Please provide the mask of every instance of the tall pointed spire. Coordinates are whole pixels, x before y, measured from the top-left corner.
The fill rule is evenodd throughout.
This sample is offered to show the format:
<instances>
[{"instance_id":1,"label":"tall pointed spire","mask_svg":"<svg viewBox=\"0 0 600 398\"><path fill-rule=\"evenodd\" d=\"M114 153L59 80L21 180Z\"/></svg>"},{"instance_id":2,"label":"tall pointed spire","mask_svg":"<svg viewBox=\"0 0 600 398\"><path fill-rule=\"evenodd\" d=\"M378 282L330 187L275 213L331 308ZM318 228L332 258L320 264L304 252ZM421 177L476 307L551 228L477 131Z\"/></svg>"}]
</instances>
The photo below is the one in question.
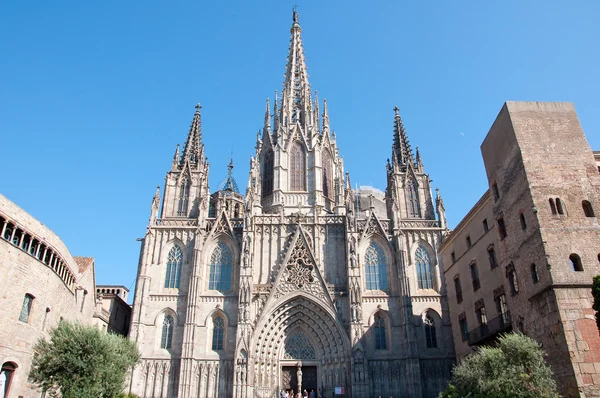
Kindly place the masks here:
<instances>
[{"instance_id":1,"label":"tall pointed spire","mask_svg":"<svg viewBox=\"0 0 600 398\"><path fill-rule=\"evenodd\" d=\"M286 68L285 79L283 84L282 101L282 107L280 115L280 122L292 124L298 122L302 124L308 122L311 102L310 88L301 35L302 30L299 23L298 14L294 7L293 14L293 22L291 30L291 38Z\"/></svg>"},{"instance_id":2,"label":"tall pointed spire","mask_svg":"<svg viewBox=\"0 0 600 398\"><path fill-rule=\"evenodd\" d=\"M203 150L201 124L201 113L200 115L201 104L196 104L196 111L193 118L188 136L185 144L183 154L180 163L181 167L187 162L194 167L198 167L203 161Z\"/></svg>"},{"instance_id":3,"label":"tall pointed spire","mask_svg":"<svg viewBox=\"0 0 600 398\"><path fill-rule=\"evenodd\" d=\"M399 108L395 106L394 110L395 114L393 148L393 157L395 161L397 161L401 168L405 168L408 164L415 165L415 162L412 150L409 143L407 135L404 128L402 120L399 114Z\"/></svg>"},{"instance_id":4,"label":"tall pointed spire","mask_svg":"<svg viewBox=\"0 0 600 398\"><path fill-rule=\"evenodd\" d=\"M323 133L325 134L325 133L329 134L329 130L330 126L329 123L329 119L327 103L327 99L324 99L323 109L322 122Z\"/></svg>"}]
</instances>

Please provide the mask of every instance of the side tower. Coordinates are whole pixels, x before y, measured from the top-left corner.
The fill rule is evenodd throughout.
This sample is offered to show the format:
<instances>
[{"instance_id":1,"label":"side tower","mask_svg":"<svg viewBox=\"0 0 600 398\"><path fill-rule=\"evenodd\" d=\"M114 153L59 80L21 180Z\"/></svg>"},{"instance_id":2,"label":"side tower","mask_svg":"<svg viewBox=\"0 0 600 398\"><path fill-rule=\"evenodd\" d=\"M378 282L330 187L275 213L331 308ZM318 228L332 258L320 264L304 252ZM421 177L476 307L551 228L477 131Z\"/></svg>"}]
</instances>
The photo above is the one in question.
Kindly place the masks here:
<instances>
[{"instance_id":1,"label":"side tower","mask_svg":"<svg viewBox=\"0 0 600 398\"><path fill-rule=\"evenodd\" d=\"M229 178L233 183L223 185L220 190L210 195L208 184L209 163L205 158L202 140L200 107L198 104L183 152L177 147L171 169L167 174L162 202L158 188L151 205L151 214L146 234L142 241L130 336L141 348L142 360L132 374L130 391L142 397L211 397L232 396L232 364L237 308L238 269L243 215L243 197L235 190L230 168Z\"/></svg>"}]
</instances>

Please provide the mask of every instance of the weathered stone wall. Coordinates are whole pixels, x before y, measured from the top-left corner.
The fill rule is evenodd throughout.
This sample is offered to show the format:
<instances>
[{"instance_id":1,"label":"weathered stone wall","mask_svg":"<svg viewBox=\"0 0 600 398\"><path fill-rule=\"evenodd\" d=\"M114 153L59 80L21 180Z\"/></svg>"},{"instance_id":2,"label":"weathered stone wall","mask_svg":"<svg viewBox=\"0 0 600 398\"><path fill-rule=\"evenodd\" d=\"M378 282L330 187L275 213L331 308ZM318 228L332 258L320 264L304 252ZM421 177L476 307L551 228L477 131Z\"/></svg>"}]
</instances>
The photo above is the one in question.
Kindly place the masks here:
<instances>
[{"instance_id":1,"label":"weathered stone wall","mask_svg":"<svg viewBox=\"0 0 600 398\"><path fill-rule=\"evenodd\" d=\"M70 288L53 269L23 249L0 237L0 317L3 321L0 330L0 364L11 362L18 366L11 381L10 396L22 396L28 398L39 398L41 392L35 389L27 380L33 355L33 347L38 339L48 337L48 332L57 325L61 319L91 324L95 305L94 271L93 263L86 268L81 270L62 242L53 232L16 205L0 194L0 216L14 224L21 230L33 235L52 248L66 263L75 275L75 286L81 289ZM31 294L34 298L28 321L24 322L19 320L25 294Z\"/></svg>"}]
</instances>

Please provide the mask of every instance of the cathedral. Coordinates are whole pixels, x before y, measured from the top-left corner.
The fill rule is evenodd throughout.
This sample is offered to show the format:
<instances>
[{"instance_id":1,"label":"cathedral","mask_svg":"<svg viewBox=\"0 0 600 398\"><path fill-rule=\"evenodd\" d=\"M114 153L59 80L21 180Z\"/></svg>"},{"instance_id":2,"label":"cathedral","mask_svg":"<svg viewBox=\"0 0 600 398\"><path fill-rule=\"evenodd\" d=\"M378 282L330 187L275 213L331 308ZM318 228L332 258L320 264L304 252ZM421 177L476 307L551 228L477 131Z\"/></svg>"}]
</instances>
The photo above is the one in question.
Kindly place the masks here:
<instances>
[{"instance_id":1,"label":"cathedral","mask_svg":"<svg viewBox=\"0 0 600 398\"><path fill-rule=\"evenodd\" d=\"M280 390L313 391L323 397L436 397L450 379L454 350L439 248L447 229L443 199L433 190L419 153L412 150L398 109L394 108L392 153L389 160L379 159L387 176L386 192L370 187L353 188L330 126L326 100L321 104L309 85L298 14L294 11L283 91L266 105L263 130L258 136L245 194L240 193L230 166L228 176L215 192L209 191L209 168L202 139L201 106L197 106L183 150L177 147L161 196L159 188L152 200L150 218L140 254L130 336L138 345L143 357L131 376L129 391L141 397L215 398L220 397L279 397Z\"/></svg>"}]
</instances>

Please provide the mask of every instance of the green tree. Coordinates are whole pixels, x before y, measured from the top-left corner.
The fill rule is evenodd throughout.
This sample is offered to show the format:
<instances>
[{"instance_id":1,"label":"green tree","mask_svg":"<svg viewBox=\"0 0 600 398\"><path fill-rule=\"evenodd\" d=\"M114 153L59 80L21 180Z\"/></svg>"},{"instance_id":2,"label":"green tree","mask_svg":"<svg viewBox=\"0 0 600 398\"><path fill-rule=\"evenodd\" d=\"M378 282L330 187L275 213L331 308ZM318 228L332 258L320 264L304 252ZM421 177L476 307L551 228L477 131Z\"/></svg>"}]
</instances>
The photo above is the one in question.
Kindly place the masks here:
<instances>
[{"instance_id":1,"label":"green tree","mask_svg":"<svg viewBox=\"0 0 600 398\"><path fill-rule=\"evenodd\" d=\"M454 368L452 380L448 388L440 394L439 398L545 398L559 398L555 382L552 378L552 371L544 361L544 353L535 340L521 334L511 333L500 337L496 347L483 347L467 358Z\"/></svg>"},{"instance_id":2,"label":"green tree","mask_svg":"<svg viewBox=\"0 0 600 398\"><path fill-rule=\"evenodd\" d=\"M593 308L596 312L596 321L597 327L600 332L600 275L598 275L594 277L593 281L592 290L592 294L594 298Z\"/></svg>"},{"instance_id":3,"label":"green tree","mask_svg":"<svg viewBox=\"0 0 600 398\"><path fill-rule=\"evenodd\" d=\"M136 344L125 338L114 334L106 334L93 327L62 321L57 327L51 331L49 340L39 339L34 348L34 356L29 377L30 381L48 393L59 392L63 398L112 398L118 396L122 392L127 371L131 369L139 360L140 356Z\"/></svg>"}]
</instances>

